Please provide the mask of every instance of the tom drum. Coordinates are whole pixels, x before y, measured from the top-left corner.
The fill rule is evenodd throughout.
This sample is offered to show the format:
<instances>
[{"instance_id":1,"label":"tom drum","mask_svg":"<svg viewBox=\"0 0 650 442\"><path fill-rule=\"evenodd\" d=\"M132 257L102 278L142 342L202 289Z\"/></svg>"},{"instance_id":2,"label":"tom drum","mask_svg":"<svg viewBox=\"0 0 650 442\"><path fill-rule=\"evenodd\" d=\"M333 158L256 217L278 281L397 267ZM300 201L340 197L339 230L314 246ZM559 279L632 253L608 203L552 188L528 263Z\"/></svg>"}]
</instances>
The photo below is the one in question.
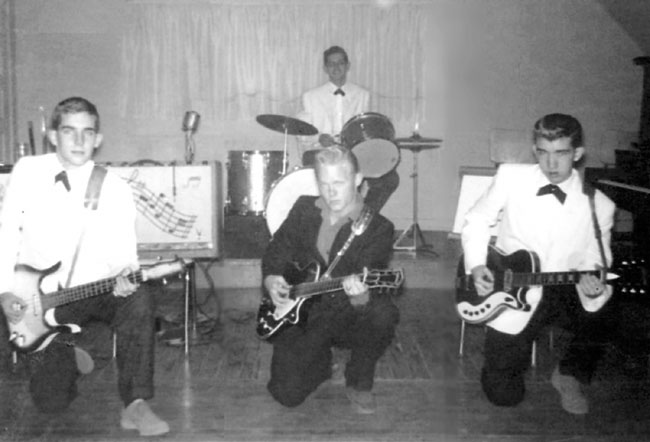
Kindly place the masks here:
<instances>
[{"instance_id":1,"label":"tom drum","mask_svg":"<svg viewBox=\"0 0 650 442\"><path fill-rule=\"evenodd\" d=\"M224 211L228 214L253 215L260 215L264 213L266 197L274 182L282 175L283 151L229 151L227 164L228 182L227 190L228 192Z\"/></svg>"},{"instance_id":2,"label":"tom drum","mask_svg":"<svg viewBox=\"0 0 650 442\"><path fill-rule=\"evenodd\" d=\"M341 132L341 143L353 150L358 159L361 170L367 178L377 178L393 170L399 162L400 158L399 148L394 144L395 132L394 127L388 118L380 113L368 112L352 117L344 126Z\"/></svg>"}]
</instances>

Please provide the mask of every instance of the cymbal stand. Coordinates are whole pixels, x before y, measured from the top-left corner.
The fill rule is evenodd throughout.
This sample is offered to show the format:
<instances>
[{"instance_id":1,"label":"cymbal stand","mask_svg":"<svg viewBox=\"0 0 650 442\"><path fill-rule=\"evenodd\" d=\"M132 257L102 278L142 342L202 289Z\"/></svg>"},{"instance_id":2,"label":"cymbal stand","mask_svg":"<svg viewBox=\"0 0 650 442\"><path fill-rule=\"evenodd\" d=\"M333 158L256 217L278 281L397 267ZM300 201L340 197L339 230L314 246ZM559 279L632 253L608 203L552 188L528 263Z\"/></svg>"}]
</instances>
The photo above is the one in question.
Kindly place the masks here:
<instances>
[{"instance_id":1,"label":"cymbal stand","mask_svg":"<svg viewBox=\"0 0 650 442\"><path fill-rule=\"evenodd\" d=\"M286 171L288 163L288 128L285 124L284 129L284 140L283 157L282 172L282 176L286 175Z\"/></svg>"},{"instance_id":2,"label":"cymbal stand","mask_svg":"<svg viewBox=\"0 0 650 442\"><path fill-rule=\"evenodd\" d=\"M407 148L413 152L413 170L410 176L413 180L413 203L412 224L402 232L393 245L393 250L416 252L423 252L432 254L438 256L431 245L427 244L420 227L418 223L418 155L422 147L412 146ZM402 245L402 242L411 235L412 237L412 245Z\"/></svg>"}]
</instances>

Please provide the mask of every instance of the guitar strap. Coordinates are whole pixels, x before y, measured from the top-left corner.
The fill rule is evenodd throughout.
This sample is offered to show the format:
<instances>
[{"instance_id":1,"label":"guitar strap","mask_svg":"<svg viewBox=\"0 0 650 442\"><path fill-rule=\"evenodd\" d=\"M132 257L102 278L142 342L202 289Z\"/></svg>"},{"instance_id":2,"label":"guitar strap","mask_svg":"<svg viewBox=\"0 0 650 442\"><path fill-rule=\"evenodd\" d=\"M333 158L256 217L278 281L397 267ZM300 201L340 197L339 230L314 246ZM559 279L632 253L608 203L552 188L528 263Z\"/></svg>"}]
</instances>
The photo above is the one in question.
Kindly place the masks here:
<instances>
[{"instance_id":1,"label":"guitar strap","mask_svg":"<svg viewBox=\"0 0 650 442\"><path fill-rule=\"evenodd\" d=\"M107 171L104 167L95 164L88 182L84 202L84 207L90 211L96 210L98 206L101 190ZM76 264L78 256L87 225L87 223L84 223L71 263L69 272L65 287L69 287ZM87 217L83 220L87 221Z\"/></svg>"},{"instance_id":2,"label":"guitar strap","mask_svg":"<svg viewBox=\"0 0 650 442\"><path fill-rule=\"evenodd\" d=\"M369 205L364 205L358 217L351 226L351 231L345 243L337 253L335 258L328 267L328 268L322 276L321 279L328 279L336 266L337 266L341 258L347 251L355 237L363 234L374 217L375 212Z\"/></svg>"},{"instance_id":3,"label":"guitar strap","mask_svg":"<svg viewBox=\"0 0 650 442\"><path fill-rule=\"evenodd\" d=\"M588 193L588 197L589 201L593 224L594 228L595 236L597 240L603 268L607 268L607 262L602 241L602 233L598 221L596 213L595 202L595 189L592 188Z\"/></svg>"}]
</instances>

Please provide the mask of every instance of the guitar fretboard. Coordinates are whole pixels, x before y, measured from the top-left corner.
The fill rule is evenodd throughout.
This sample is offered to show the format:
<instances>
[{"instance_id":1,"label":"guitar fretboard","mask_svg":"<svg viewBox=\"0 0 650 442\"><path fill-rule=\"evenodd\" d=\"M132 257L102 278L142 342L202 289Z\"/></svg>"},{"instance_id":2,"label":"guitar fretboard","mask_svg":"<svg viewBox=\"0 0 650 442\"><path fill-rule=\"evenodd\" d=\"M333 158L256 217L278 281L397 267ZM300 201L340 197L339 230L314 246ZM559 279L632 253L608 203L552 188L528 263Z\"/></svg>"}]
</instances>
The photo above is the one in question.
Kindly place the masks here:
<instances>
[{"instance_id":1,"label":"guitar fretboard","mask_svg":"<svg viewBox=\"0 0 650 442\"><path fill-rule=\"evenodd\" d=\"M304 298L326 293L336 292L342 289L342 282L344 278L334 278L325 280L308 283L304 283L293 286L290 290L290 298L295 299Z\"/></svg>"},{"instance_id":2,"label":"guitar fretboard","mask_svg":"<svg viewBox=\"0 0 650 442\"><path fill-rule=\"evenodd\" d=\"M90 298L108 293L114 289L116 282L115 278L107 278L94 282L60 290L56 292L43 295L41 295L41 304L45 310L70 303ZM141 269L128 275L127 278L133 283L138 284L143 282L143 273Z\"/></svg>"},{"instance_id":3,"label":"guitar fretboard","mask_svg":"<svg viewBox=\"0 0 650 442\"><path fill-rule=\"evenodd\" d=\"M305 298L322 294L335 292L343 289L342 283L346 276L312 282L302 283L291 287L289 297L293 299ZM403 274L401 270L372 270L366 273L356 275L365 283L368 288L384 288L386 289L397 288L402 284L403 278Z\"/></svg>"},{"instance_id":4,"label":"guitar fretboard","mask_svg":"<svg viewBox=\"0 0 650 442\"><path fill-rule=\"evenodd\" d=\"M571 271L567 272L552 272L530 273L512 273L512 286L521 287L536 285L574 285L579 282L581 275L590 274L599 277L601 276L599 271Z\"/></svg>"}]
</instances>

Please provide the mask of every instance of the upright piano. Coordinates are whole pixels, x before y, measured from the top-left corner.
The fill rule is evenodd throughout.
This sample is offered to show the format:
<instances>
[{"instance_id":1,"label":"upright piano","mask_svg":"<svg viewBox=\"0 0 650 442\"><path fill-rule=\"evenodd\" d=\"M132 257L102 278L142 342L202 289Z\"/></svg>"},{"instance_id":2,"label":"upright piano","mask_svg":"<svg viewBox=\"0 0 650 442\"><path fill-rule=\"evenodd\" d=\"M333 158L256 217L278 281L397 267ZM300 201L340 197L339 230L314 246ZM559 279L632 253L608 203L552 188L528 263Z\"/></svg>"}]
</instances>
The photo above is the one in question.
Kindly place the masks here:
<instances>
[{"instance_id":1,"label":"upright piano","mask_svg":"<svg viewBox=\"0 0 650 442\"><path fill-rule=\"evenodd\" d=\"M633 218L633 227L632 238L636 255L640 257L646 258L646 262L650 262L650 150L615 150L615 167L599 168L586 167L585 172L585 181L599 189L611 198L619 208L629 211Z\"/></svg>"}]
</instances>

